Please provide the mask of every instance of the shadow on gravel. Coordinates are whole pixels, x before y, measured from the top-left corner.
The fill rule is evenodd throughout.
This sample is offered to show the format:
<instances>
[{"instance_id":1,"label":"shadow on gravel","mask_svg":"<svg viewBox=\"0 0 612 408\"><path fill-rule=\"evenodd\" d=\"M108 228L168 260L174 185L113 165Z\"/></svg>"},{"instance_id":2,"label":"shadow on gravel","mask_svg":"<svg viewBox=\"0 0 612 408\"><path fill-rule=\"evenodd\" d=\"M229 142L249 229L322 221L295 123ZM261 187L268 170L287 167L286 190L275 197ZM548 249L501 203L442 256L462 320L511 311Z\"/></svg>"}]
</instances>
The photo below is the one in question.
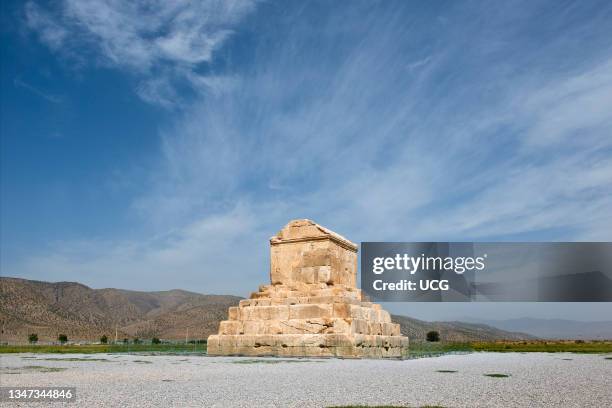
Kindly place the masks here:
<instances>
[{"instance_id":1,"label":"shadow on gravel","mask_svg":"<svg viewBox=\"0 0 612 408\"><path fill-rule=\"evenodd\" d=\"M38 358L35 360L48 361L73 361L84 362L82 361L89 362L107 362L110 360L103 358L82 358L72 357L68 358Z\"/></svg>"},{"instance_id":2,"label":"shadow on gravel","mask_svg":"<svg viewBox=\"0 0 612 408\"><path fill-rule=\"evenodd\" d=\"M511 376L512 375L507 374L495 373L489 373L483 375L489 377L494 378L507 378Z\"/></svg>"},{"instance_id":3,"label":"shadow on gravel","mask_svg":"<svg viewBox=\"0 0 612 408\"><path fill-rule=\"evenodd\" d=\"M28 365L30 366L16 367L4 367L0 368L0 374L4 375L5 374L20 374L24 372L33 372L31 371L43 373L59 372L67 370L67 368L57 367L50 367L34 365Z\"/></svg>"}]
</instances>

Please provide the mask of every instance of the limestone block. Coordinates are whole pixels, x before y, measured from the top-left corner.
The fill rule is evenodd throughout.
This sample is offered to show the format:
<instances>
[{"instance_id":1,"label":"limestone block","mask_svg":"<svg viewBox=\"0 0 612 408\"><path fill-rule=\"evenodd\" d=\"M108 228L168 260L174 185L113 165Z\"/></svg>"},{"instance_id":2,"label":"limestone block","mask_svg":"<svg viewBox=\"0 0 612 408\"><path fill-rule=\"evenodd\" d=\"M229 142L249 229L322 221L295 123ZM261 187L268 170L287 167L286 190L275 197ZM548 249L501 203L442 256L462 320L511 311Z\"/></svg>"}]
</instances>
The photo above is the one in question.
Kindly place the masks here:
<instances>
[{"instance_id":1,"label":"limestone block","mask_svg":"<svg viewBox=\"0 0 612 408\"><path fill-rule=\"evenodd\" d=\"M352 317L351 311L351 307L352 305L348 303L333 303L333 316L339 318L347 319Z\"/></svg>"},{"instance_id":2,"label":"limestone block","mask_svg":"<svg viewBox=\"0 0 612 408\"><path fill-rule=\"evenodd\" d=\"M270 306L271 304L271 299L269 298L259 298L251 301L251 306Z\"/></svg>"},{"instance_id":3,"label":"limestone block","mask_svg":"<svg viewBox=\"0 0 612 408\"><path fill-rule=\"evenodd\" d=\"M355 319L368 320L376 320L371 317L375 317L376 315L371 308L365 307L363 307L359 305L350 305L351 315L351 317Z\"/></svg>"},{"instance_id":4,"label":"limestone block","mask_svg":"<svg viewBox=\"0 0 612 408\"><path fill-rule=\"evenodd\" d=\"M263 334L264 328L264 323L267 321L261 320L246 320L242 322L243 326L243 330L244 334L250 335Z\"/></svg>"},{"instance_id":5,"label":"limestone block","mask_svg":"<svg viewBox=\"0 0 612 408\"><path fill-rule=\"evenodd\" d=\"M289 306L276 305L274 306L253 306L241 308L240 310L241 320L268 320L272 319L281 320L285 320L289 318Z\"/></svg>"},{"instance_id":6,"label":"limestone block","mask_svg":"<svg viewBox=\"0 0 612 408\"><path fill-rule=\"evenodd\" d=\"M238 321L222 321L220 324L219 330L219 334L236 335L244 333L242 327L242 323Z\"/></svg>"},{"instance_id":7,"label":"limestone block","mask_svg":"<svg viewBox=\"0 0 612 408\"><path fill-rule=\"evenodd\" d=\"M327 284L332 282L331 277L332 277L331 270L330 266L318 266L317 269L317 281L321 283L325 283Z\"/></svg>"},{"instance_id":8,"label":"limestone block","mask_svg":"<svg viewBox=\"0 0 612 408\"><path fill-rule=\"evenodd\" d=\"M369 334L369 328L368 323L366 320L360 319L353 319L351 323L351 333L362 334Z\"/></svg>"},{"instance_id":9,"label":"limestone block","mask_svg":"<svg viewBox=\"0 0 612 408\"><path fill-rule=\"evenodd\" d=\"M325 332L333 324L327 322L323 319L310 319L306 320L302 319L293 319L286 321L281 321L283 328L283 334L320 334Z\"/></svg>"},{"instance_id":10,"label":"limestone block","mask_svg":"<svg viewBox=\"0 0 612 408\"><path fill-rule=\"evenodd\" d=\"M382 334L386 336L400 336L400 326L399 324L391 323L381 323L382 330Z\"/></svg>"},{"instance_id":11,"label":"limestone block","mask_svg":"<svg viewBox=\"0 0 612 408\"><path fill-rule=\"evenodd\" d=\"M325 332L332 334L350 334L351 332L351 324L348 320L338 318L334 318L333 320L332 318L333 325Z\"/></svg>"},{"instance_id":12,"label":"limestone block","mask_svg":"<svg viewBox=\"0 0 612 408\"><path fill-rule=\"evenodd\" d=\"M369 326L368 333L372 335L381 335L383 334L383 330L381 324L382 323L374 322L369 322L368 325Z\"/></svg>"},{"instance_id":13,"label":"limestone block","mask_svg":"<svg viewBox=\"0 0 612 408\"><path fill-rule=\"evenodd\" d=\"M291 319L305 319L321 317L332 317L333 304L299 304L295 305L288 306L289 310L289 315Z\"/></svg>"},{"instance_id":14,"label":"limestone block","mask_svg":"<svg viewBox=\"0 0 612 408\"><path fill-rule=\"evenodd\" d=\"M371 307L366 307L368 308L363 308L366 315L366 319L370 321L372 321L379 322L379 318L378 311L377 311Z\"/></svg>"},{"instance_id":15,"label":"limestone block","mask_svg":"<svg viewBox=\"0 0 612 408\"><path fill-rule=\"evenodd\" d=\"M312 284L322 283L326 284L331 282L331 270L330 266L309 266L303 267L294 268L293 273L293 279L301 283Z\"/></svg>"},{"instance_id":16,"label":"limestone block","mask_svg":"<svg viewBox=\"0 0 612 408\"><path fill-rule=\"evenodd\" d=\"M228 310L228 319L231 320L239 320L240 318L240 308L238 307L230 307Z\"/></svg>"},{"instance_id":17,"label":"limestone block","mask_svg":"<svg viewBox=\"0 0 612 408\"><path fill-rule=\"evenodd\" d=\"M304 266L308 267L315 266L331 266L331 254L329 250L325 248L321 248L319 249L314 249L304 253L302 262Z\"/></svg>"},{"instance_id":18,"label":"limestone block","mask_svg":"<svg viewBox=\"0 0 612 408\"><path fill-rule=\"evenodd\" d=\"M387 323L391 323L391 317L388 311L384 310L381 309L381 310L376 311L376 320L380 322Z\"/></svg>"},{"instance_id":19,"label":"limestone block","mask_svg":"<svg viewBox=\"0 0 612 408\"><path fill-rule=\"evenodd\" d=\"M292 279L306 283L311 283L311 284L316 282L316 277L317 273L316 271L317 267L294 267Z\"/></svg>"}]
</instances>

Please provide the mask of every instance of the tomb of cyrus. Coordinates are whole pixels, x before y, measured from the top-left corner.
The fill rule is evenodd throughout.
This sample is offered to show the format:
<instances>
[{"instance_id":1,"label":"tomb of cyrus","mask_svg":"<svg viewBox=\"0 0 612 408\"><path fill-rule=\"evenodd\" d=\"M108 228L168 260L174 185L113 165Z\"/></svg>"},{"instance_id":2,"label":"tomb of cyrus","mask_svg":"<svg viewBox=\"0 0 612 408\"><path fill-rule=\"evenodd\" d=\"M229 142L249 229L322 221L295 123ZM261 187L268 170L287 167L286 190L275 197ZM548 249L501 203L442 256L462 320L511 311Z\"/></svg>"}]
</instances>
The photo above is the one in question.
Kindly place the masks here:
<instances>
[{"instance_id":1,"label":"tomb of cyrus","mask_svg":"<svg viewBox=\"0 0 612 408\"><path fill-rule=\"evenodd\" d=\"M400 357L408 345L408 338L401 335L399 324L392 323L389 313L376 304L364 300L360 289L356 287L357 271L357 245L336 233L308 220L295 220L290 222L276 235L270 239L270 284L260 286L259 291L251 294L249 299L241 300L238 306L229 308L228 320L220 322L219 333L208 338L208 355L349 357L357 358L364 357L371 358Z\"/></svg>"}]
</instances>

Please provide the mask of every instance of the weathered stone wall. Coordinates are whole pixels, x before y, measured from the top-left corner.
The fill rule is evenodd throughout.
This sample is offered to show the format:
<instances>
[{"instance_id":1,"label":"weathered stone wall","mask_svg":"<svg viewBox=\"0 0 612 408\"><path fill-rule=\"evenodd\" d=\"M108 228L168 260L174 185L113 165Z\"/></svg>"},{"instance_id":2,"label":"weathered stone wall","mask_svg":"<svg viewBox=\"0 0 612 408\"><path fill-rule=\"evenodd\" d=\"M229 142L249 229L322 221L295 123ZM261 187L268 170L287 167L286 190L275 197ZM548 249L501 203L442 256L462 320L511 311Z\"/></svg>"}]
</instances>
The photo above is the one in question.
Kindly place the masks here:
<instances>
[{"instance_id":1,"label":"weathered stone wall","mask_svg":"<svg viewBox=\"0 0 612 408\"><path fill-rule=\"evenodd\" d=\"M390 315L377 304L362 301L361 291L356 288L357 262L357 246L343 237L308 220L297 220L291 222L270 240L271 252L270 285L261 286L249 299L240 301L239 306L230 308L228 319L220 323L219 334L208 338L208 353L218 355L247 355L367 357L400 357L409 340L400 334L400 325L391 322Z\"/></svg>"},{"instance_id":2,"label":"weathered stone wall","mask_svg":"<svg viewBox=\"0 0 612 408\"><path fill-rule=\"evenodd\" d=\"M357 262L357 249L356 245L342 237L307 220L290 222L290 224L270 240L270 256L271 260L270 279L273 285L281 284L291 286L297 283L325 283L329 285L340 284L356 288Z\"/></svg>"}]
</instances>

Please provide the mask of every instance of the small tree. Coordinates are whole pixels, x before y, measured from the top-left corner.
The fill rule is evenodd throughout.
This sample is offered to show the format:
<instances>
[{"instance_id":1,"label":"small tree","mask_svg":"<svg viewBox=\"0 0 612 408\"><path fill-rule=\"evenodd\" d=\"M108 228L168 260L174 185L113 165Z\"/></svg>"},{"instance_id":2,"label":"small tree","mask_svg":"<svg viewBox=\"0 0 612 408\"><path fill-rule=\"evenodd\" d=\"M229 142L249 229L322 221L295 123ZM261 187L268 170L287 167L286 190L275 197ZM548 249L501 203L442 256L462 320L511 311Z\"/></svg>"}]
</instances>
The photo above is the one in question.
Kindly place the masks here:
<instances>
[{"instance_id":1,"label":"small tree","mask_svg":"<svg viewBox=\"0 0 612 408\"><path fill-rule=\"evenodd\" d=\"M105 344L109 343L108 342L108 337L106 335L102 335L100 338L100 343Z\"/></svg>"},{"instance_id":2,"label":"small tree","mask_svg":"<svg viewBox=\"0 0 612 408\"><path fill-rule=\"evenodd\" d=\"M160 344L161 342L161 340L159 338L155 337L153 337L152 340L152 344Z\"/></svg>"},{"instance_id":3,"label":"small tree","mask_svg":"<svg viewBox=\"0 0 612 408\"><path fill-rule=\"evenodd\" d=\"M35 333L33 333L28 336L29 343L34 344L36 344L38 341L38 335Z\"/></svg>"},{"instance_id":4,"label":"small tree","mask_svg":"<svg viewBox=\"0 0 612 408\"><path fill-rule=\"evenodd\" d=\"M435 331L429 331L426 335L426 340L429 342L436 342L440 341L440 337L439 332Z\"/></svg>"},{"instance_id":5,"label":"small tree","mask_svg":"<svg viewBox=\"0 0 612 408\"><path fill-rule=\"evenodd\" d=\"M58 341L62 344L66 344L64 343L68 342L68 338L67 335L63 334L59 334L58 337Z\"/></svg>"},{"instance_id":6,"label":"small tree","mask_svg":"<svg viewBox=\"0 0 612 408\"><path fill-rule=\"evenodd\" d=\"M140 339L137 337L136 336L133 340L133 344L138 344L140 343Z\"/></svg>"},{"instance_id":7,"label":"small tree","mask_svg":"<svg viewBox=\"0 0 612 408\"><path fill-rule=\"evenodd\" d=\"M124 338L123 341L124 344L128 344L129 341L128 338Z\"/></svg>"}]
</instances>

